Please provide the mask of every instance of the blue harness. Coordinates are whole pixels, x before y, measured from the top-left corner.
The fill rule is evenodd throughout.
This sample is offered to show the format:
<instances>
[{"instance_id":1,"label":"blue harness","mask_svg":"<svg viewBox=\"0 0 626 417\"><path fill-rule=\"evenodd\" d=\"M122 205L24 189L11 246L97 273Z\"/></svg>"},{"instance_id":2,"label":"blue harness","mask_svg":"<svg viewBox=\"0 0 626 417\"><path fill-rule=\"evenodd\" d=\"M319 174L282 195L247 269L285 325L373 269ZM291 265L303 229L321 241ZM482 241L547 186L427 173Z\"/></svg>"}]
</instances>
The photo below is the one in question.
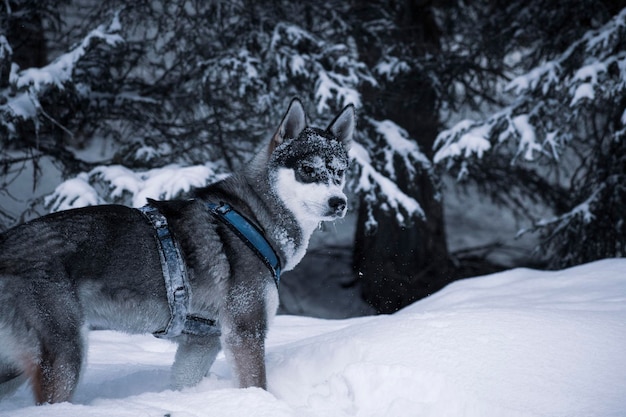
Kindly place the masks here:
<instances>
[{"instance_id":1,"label":"blue harness","mask_svg":"<svg viewBox=\"0 0 626 417\"><path fill-rule=\"evenodd\" d=\"M156 231L157 243L170 311L170 319L164 330L152 334L160 338L173 338L183 334L188 334L201 336L220 335L220 329L214 320L188 314L190 298L190 287L188 281L186 265L178 243L171 234L165 217L153 206L148 205L139 209L151 223ZM224 203L217 204L211 203L206 203L207 207L211 213L237 235L263 262L272 274L277 288L280 280L281 268L280 260L273 249L260 230L252 223L228 204Z\"/></svg>"}]
</instances>

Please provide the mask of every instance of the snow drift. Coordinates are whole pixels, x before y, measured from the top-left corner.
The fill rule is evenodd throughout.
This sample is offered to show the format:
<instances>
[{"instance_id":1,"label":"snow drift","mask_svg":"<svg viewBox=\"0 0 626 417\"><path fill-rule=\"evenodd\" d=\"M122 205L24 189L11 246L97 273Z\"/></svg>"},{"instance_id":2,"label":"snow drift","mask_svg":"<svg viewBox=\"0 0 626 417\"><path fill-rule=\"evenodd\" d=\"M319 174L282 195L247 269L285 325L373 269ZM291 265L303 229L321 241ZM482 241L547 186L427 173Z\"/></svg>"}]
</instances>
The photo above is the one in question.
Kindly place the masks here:
<instances>
[{"instance_id":1,"label":"snow drift","mask_svg":"<svg viewBox=\"0 0 626 417\"><path fill-rule=\"evenodd\" d=\"M35 407L27 386L0 404L0 416L25 417L42 415L63 417L90 416L305 416L495 416L626 416L626 259L610 259L556 272L519 269L454 283L438 293L395 314L343 320L327 320L290 316L278 316L269 334L267 354L269 392L258 389L234 389L229 368L221 355L206 378L199 386L178 392L168 390L169 367L174 357L175 345L149 336L132 336L106 331L91 332L88 364L73 403Z\"/></svg>"}]
</instances>

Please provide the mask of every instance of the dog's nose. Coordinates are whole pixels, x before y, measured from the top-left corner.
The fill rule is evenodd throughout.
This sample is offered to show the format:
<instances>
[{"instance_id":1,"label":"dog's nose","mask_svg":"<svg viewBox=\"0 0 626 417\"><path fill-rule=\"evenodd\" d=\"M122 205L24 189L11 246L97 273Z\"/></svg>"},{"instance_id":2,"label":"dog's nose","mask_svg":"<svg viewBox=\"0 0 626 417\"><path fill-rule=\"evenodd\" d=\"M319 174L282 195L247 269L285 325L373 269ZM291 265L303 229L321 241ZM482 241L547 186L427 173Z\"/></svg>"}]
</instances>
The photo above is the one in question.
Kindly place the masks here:
<instances>
[{"instance_id":1,"label":"dog's nose","mask_svg":"<svg viewBox=\"0 0 626 417\"><path fill-rule=\"evenodd\" d=\"M334 196L336 197L331 197L328 202L329 207L336 213L342 213L346 208L347 202L345 198L341 197L338 197Z\"/></svg>"}]
</instances>

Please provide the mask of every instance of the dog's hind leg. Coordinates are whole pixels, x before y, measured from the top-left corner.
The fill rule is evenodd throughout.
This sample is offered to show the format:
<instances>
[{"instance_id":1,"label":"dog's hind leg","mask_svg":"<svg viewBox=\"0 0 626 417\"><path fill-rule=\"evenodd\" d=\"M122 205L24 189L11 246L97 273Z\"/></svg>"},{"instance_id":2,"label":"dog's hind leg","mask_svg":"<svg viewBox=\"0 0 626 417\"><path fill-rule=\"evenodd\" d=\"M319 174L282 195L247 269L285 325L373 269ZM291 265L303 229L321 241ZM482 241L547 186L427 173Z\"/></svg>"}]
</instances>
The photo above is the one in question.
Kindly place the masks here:
<instances>
[{"instance_id":1,"label":"dog's hind leg","mask_svg":"<svg viewBox=\"0 0 626 417\"><path fill-rule=\"evenodd\" d=\"M62 402L70 400L78 383L85 350L82 324L83 320L80 303L73 293L69 282L65 281L61 282L56 281L47 285L42 285L42 290L35 292L35 299L38 311L37 330L39 345L38 358L26 368L30 378L37 404Z\"/></svg>"},{"instance_id":2,"label":"dog's hind leg","mask_svg":"<svg viewBox=\"0 0 626 417\"><path fill-rule=\"evenodd\" d=\"M220 343L219 336L199 336L183 335L178 340L179 344L172 369L172 388L179 389L195 385L205 376L206 376L220 349Z\"/></svg>"},{"instance_id":3,"label":"dog's hind leg","mask_svg":"<svg viewBox=\"0 0 626 417\"><path fill-rule=\"evenodd\" d=\"M82 362L82 346L72 341L58 344L52 349L44 347L40 361L36 366L31 375L31 380L37 404L65 402L70 400L78 383Z\"/></svg>"}]
</instances>

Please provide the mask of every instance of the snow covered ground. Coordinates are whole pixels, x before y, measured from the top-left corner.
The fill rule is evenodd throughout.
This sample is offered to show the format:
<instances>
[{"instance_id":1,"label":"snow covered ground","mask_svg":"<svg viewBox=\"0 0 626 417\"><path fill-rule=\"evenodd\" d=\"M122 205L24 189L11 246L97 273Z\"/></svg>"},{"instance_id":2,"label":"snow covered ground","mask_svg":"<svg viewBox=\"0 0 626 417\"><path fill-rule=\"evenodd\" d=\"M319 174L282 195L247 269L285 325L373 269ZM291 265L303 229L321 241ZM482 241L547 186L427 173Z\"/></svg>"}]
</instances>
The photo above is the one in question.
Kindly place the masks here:
<instances>
[{"instance_id":1,"label":"snow covered ground","mask_svg":"<svg viewBox=\"0 0 626 417\"><path fill-rule=\"evenodd\" d=\"M267 356L269 392L258 389L235 390L228 366L221 355L208 376L199 386L178 392L168 390L169 367L174 357L174 344L148 336L133 336L105 331L91 332L88 364L73 403L35 407L29 390L23 386L16 395L0 402L0 415L13 417L144 416L172 417L213 416L331 417L338 416L469 416L484 417L521 416L614 417L626 415L626 259L611 259L551 273L519 269L461 281L392 315L333 320L278 315L269 335Z\"/></svg>"}]
</instances>

